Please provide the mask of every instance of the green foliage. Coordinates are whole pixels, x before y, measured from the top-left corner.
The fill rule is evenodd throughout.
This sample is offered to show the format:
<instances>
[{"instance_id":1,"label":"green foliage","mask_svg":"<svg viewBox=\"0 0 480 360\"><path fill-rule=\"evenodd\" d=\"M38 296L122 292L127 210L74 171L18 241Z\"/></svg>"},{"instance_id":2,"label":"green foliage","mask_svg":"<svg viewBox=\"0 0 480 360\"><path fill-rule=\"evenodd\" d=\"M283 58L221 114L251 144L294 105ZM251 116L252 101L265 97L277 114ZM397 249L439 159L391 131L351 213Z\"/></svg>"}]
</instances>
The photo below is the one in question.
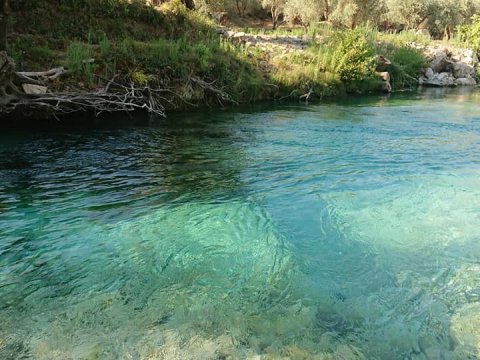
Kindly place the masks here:
<instances>
[{"instance_id":1,"label":"green foliage","mask_svg":"<svg viewBox=\"0 0 480 360\"><path fill-rule=\"evenodd\" d=\"M105 36L104 38L99 41L99 48L102 55L107 55L110 49L110 43L109 39Z\"/></svg>"},{"instance_id":2,"label":"green foliage","mask_svg":"<svg viewBox=\"0 0 480 360\"><path fill-rule=\"evenodd\" d=\"M322 55L320 63L326 71L338 74L340 80L346 84L363 81L371 78L374 72L374 51L372 35L367 28L356 28L358 29L339 32L332 37L326 47L319 50Z\"/></svg>"},{"instance_id":3,"label":"green foliage","mask_svg":"<svg viewBox=\"0 0 480 360\"><path fill-rule=\"evenodd\" d=\"M344 27L353 29L358 26L367 24L379 24L383 19L382 15L386 13L386 9L384 1L380 0L338 0L334 9L331 14L330 19L335 24L340 27Z\"/></svg>"},{"instance_id":4,"label":"green foliage","mask_svg":"<svg viewBox=\"0 0 480 360\"><path fill-rule=\"evenodd\" d=\"M408 30L398 33L390 33L378 32L377 39L381 42L387 44L391 44L400 47L406 46L407 44L412 43L422 44L426 45L431 43L430 37L412 30Z\"/></svg>"},{"instance_id":5,"label":"green foliage","mask_svg":"<svg viewBox=\"0 0 480 360\"><path fill-rule=\"evenodd\" d=\"M322 15L325 10L325 4L323 1L313 0L287 0L284 11L285 19L291 23L296 23L294 22L299 21L305 26L303 27L308 27L318 21L319 21Z\"/></svg>"},{"instance_id":6,"label":"green foliage","mask_svg":"<svg viewBox=\"0 0 480 360\"><path fill-rule=\"evenodd\" d=\"M50 61L53 57L53 53L51 49L47 46L43 45L44 46L35 46L29 49L29 56L30 56L39 60L39 61L46 62Z\"/></svg>"},{"instance_id":7,"label":"green foliage","mask_svg":"<svg viewBox=\"0 0 480 360\"><path fill-rule=\"evenodd\" d=\"M433 0L424 0L420 1L416 0L387 0L388 13L387 14L388 20L393 24L402 26L406 29L415 29L428 15L432 11Z\"/></svg>"},{"instance_id":8,"label":"green foliage","mask_svg":"<svg viewBox=\"0 0 480 360\"><path fill-rule=\"evenodd\" d=\"M66 59L66 63L68 70L72 72L75 75L81 77L89 86L93 83L94 69L94 65L91 60L93 55L89 46L80 42L74 42L67 48Z\"/></svg>"},{"instance_id":9,"label":"green foliage","mask_svg":"<svg viewBox=\"0 0 480 360\"><path fill-rule=\"evenodd\" d=\"M480 15L476 15L471 18L471 24L468 25L458 26L456 30L458 39L464 43L469 47L478 51L480 50Z\"/></svg>"},{"instance_id":10,"label":"green foliage","mask_svg":"<svg viewBox=\"0 0 480 360\"><path fill-rule=\"evenodd\" d=\"M415 87L418 83L418 76L421 69L426 67L426 61L420 51L409 47L393 48L391 51L385 54L392 63L388 70L391 76L391 84L394 89L402 89Z\"/></svg>"},{"instance_id":11,"label":"green foliage","mask_svg":"<svg viewBox=\"0 0 480 360\"><path fill-rule=\"evenodd\" d=\"M17 68L22 68L25 58L30 49L34 46L33 43L33 39L29 36L17 36L14 41L7 43L8 47L7 50L9 54L14 60Z\"/></svg>"},{"instance_id":12,"label":"green foliage","mask_svg":"<svg viewBox=\"0 0 480 360\"><path fill-rule=\"evenodd\" d=\"M129 76L131 81L132 81L136 84L141 86L145 86L151 81L154 79L154 76L145 74L145 72L141 70L137 69L134 69L130 74Z\"/></svg>"}]
</instances>

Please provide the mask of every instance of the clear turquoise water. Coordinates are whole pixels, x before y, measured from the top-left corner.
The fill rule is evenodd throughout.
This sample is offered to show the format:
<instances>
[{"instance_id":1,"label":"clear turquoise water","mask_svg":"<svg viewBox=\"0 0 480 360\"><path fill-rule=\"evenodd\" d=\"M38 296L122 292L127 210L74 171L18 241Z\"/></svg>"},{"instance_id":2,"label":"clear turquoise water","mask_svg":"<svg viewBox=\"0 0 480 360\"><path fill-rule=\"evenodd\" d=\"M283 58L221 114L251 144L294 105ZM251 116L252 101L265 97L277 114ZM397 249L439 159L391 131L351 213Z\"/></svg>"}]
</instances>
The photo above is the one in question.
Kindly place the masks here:
<instances>
[{"instance_id":1,"label":"clear turquoise water","mask_svg":"<svg viewBox=\"0 0 480 360\"><path fill-rule=\"evenodd\" d=\"M0 138L0 359L477 359L480 355L480 92L430 92L379 98L367 98L314 106L296 106L178 115L150 126L103 129L40 131L2 131Z\"/></svg>"}]
</instances>

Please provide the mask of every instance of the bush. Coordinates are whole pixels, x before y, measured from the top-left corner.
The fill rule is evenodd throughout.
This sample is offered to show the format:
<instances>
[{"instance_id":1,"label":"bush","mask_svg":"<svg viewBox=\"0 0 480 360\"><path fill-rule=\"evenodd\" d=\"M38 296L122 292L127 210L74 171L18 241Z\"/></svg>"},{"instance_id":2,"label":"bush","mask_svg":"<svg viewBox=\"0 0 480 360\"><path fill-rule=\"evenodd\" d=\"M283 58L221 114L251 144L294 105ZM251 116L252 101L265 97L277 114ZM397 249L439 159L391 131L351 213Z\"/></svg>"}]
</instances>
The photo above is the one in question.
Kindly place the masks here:
<instances>
[{"instance_id":1,"label":"bush","mask_svg":"<svg viewBox=\"0 0 480 360\"><path fill-rule=\"evenodd\" d=\"M469 47L477 51L480 51L480 15L474 15L471 20L472 20L471 24L459 26L456 30L456 35L459 40L465 43Z\"/></svg>"},{"instance_id":2,"label":"bush","mask_svg":"<svg viewBox=\"0 0 480 360\"><path fill-rule=\"evenodd\" d=\"M389 70L391 77L392 87L395 89L402 89L416 86L418 82L418 76L421 69L427 66L426 61L421 52L415 49L407 47L399 47L401 48L396 48L386 55L388 57L392 64Z\"/></svg>"},{"instance_id":3,"label":"bush","mask_svg":"<svg viewBox=\"0 0 480 360\"><path fill-rule=\"evenodd\" d=\"M67 50L66 57L66 63L68 70L72 72L73 74L84 79L88 85L91 85L93 81L94 69L94 64L90 61L92 54L89 46L79 42L73 42Z\"/></svg>"},{"instance_id":4,"label":"bush","mask_svg":"<svg viewBox=\"0 0 480 360\"><path fill-rule=\"evenodd\" d=\"M335 33L326 46L320 49L323 59L319 60L323 66L325 71L338 74L340 80L347 85L372 78L374 71L374 51L373 42L366 29L362 28L356 28L358 29Z\"/></svg>"}]
</instances>

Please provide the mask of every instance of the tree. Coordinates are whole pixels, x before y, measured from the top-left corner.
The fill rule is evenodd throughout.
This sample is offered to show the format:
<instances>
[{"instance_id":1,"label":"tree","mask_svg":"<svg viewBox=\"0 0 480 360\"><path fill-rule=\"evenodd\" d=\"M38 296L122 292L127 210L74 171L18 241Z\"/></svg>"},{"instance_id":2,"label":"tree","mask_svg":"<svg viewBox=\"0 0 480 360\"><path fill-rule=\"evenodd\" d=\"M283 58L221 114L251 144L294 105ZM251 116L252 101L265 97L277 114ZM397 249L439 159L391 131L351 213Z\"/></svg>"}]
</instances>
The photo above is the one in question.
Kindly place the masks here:
<instances>
[{"instance_id":1,"label":"tree","mask_svg":"<svg viewBox=\"0 0 480 360\"><path fill-rule=\"evenodd\" d=\"M387 0L387 4L388 10L387 15L387 19L390 24L395 24L407 29L415 29L427 19L432 12L433 7L435 0L425 0L421 1L415 0Z\"/></svg>"},{"instance_id":2,"label":"tree","mask_svg":"<svg viewBox=\"0 0 480 360\"><path fill-rule=\"evenodd\" d=\"M7 45L7 36L8 14L8 0L0 0L0 51L6 51Z\"/></svg>"},{"instance_id":3,"label":"tree","mask_svg":"<svg viewBox=\"0 0 480 360\"><path fill-rule=\"evenodd\" d=\"M276 29L280 17L283 13L285 6L285 0L261 0L261 4L263 8L268 9L269 9L272 19L272 29Z\"/></svg>"},{"instance_id":4,"label":"tree","mask_svg":"<svg viewBox=\"0 0 480 360\"><path fill-rule=\"evenodd\" d=\"M237 13L240 17L244 17L247 7L247 0L235 0L235 2Z\"/></svg>"},{"instance_id":5,"label":"tree","mask_svg":"<svg viewBox=\"0 0 480 360\"><path fill-rule=\"evenodd\" d=\"M385 5L383 0L339 0L335 8L330 17L331 20L338 25L353 29L358 25L368 22L375 24L380 22L386 10Z\"/></svg>"},{"instance_id":6,"label":"tree","mask_svg":"<svg viewBox=\"0 0 480 360\"><path fill-rule=\"evenodd\" d=\"M325 2L321 2L317 0L287 0L284 11L286 20L292 23L298 20L300 20L303 26L306 28L311 24L320 20L321 20L322 16L325 16L325 12L328 12L325 7Z\"/></svg>"},{"instance_id":7,"label":"tree","mask_svg":"<svg viewBox=\"0 0 480 360\"><path fill-rule=\"evenodd\" d=\"M453 31L458 25L462 25L469 21L469 19L479 11L480 7L479 1L473 0L436 0L430 14L430 31L439 37L449 38L453 35Z\"/></svg>"}]
</instances>

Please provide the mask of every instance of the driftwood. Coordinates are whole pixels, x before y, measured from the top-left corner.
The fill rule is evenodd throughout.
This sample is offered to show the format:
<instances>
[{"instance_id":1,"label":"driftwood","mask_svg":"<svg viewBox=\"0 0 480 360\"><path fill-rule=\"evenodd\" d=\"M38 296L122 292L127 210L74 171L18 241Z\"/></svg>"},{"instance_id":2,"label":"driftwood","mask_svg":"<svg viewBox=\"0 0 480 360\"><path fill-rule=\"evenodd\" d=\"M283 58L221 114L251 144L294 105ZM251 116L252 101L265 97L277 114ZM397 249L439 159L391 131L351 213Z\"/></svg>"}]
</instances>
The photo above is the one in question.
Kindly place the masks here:
<instances>
[{"instance_id":1,"label":"driftwood","mask_svg":"<svg viewBox=\"0 0 480 360\"><path fill-rule=\"evenodd\" d=\"M146 87L124 86L111 80L105 88L94 92L84 93L59 93L39 95L27 95L17 94L5 96L0 99L0 115L7 116L13 114L18 116L35 117L47 117L88 111L92 112L96 115L106 112L110 112L142 110L164 117L166 112L162 103L168 101L163 95L165 90L156 90Z\"/></svg>"},{"instance_id":2,"label":"driftwood","mask_svg":"<svg viewBox=\"0 0 480 360\"><path fill-rule=\"evenodd\" d=\"M305 100L305 101L307 104L309 100L311 95L314 93L313 90L313 88L310 88L308 92L304 94L299 97L300 100Z\"/></svg>"},{"instance_id":3,"label":"driftwood","mask_svg":"<svg viewBox=\"0 0 480 360\"><path fill-rule=\"evenodd\" d=\"M220 88L215 85L215 81L211 82L207 82L201 79L196 76L190 76L187 82L191 82L203 89L203 90L212 94L218 101L219 105L223 106L226 104L238 104L231 96Z\"/></svg>"},{"instance_id":4,"label":"driftwood","mask_svg":"<svg viewBox=\"0 0 480 360\"><path fill-rule=\"evenodd\" d=\"M17 72L15 73L18 80L23 83L29 83L39 85L43 85L47 81L55 80L62 75L68 73L63 67L59 67L55 68L46 71L36 72Z\"/></svg>"}]
</instances>

